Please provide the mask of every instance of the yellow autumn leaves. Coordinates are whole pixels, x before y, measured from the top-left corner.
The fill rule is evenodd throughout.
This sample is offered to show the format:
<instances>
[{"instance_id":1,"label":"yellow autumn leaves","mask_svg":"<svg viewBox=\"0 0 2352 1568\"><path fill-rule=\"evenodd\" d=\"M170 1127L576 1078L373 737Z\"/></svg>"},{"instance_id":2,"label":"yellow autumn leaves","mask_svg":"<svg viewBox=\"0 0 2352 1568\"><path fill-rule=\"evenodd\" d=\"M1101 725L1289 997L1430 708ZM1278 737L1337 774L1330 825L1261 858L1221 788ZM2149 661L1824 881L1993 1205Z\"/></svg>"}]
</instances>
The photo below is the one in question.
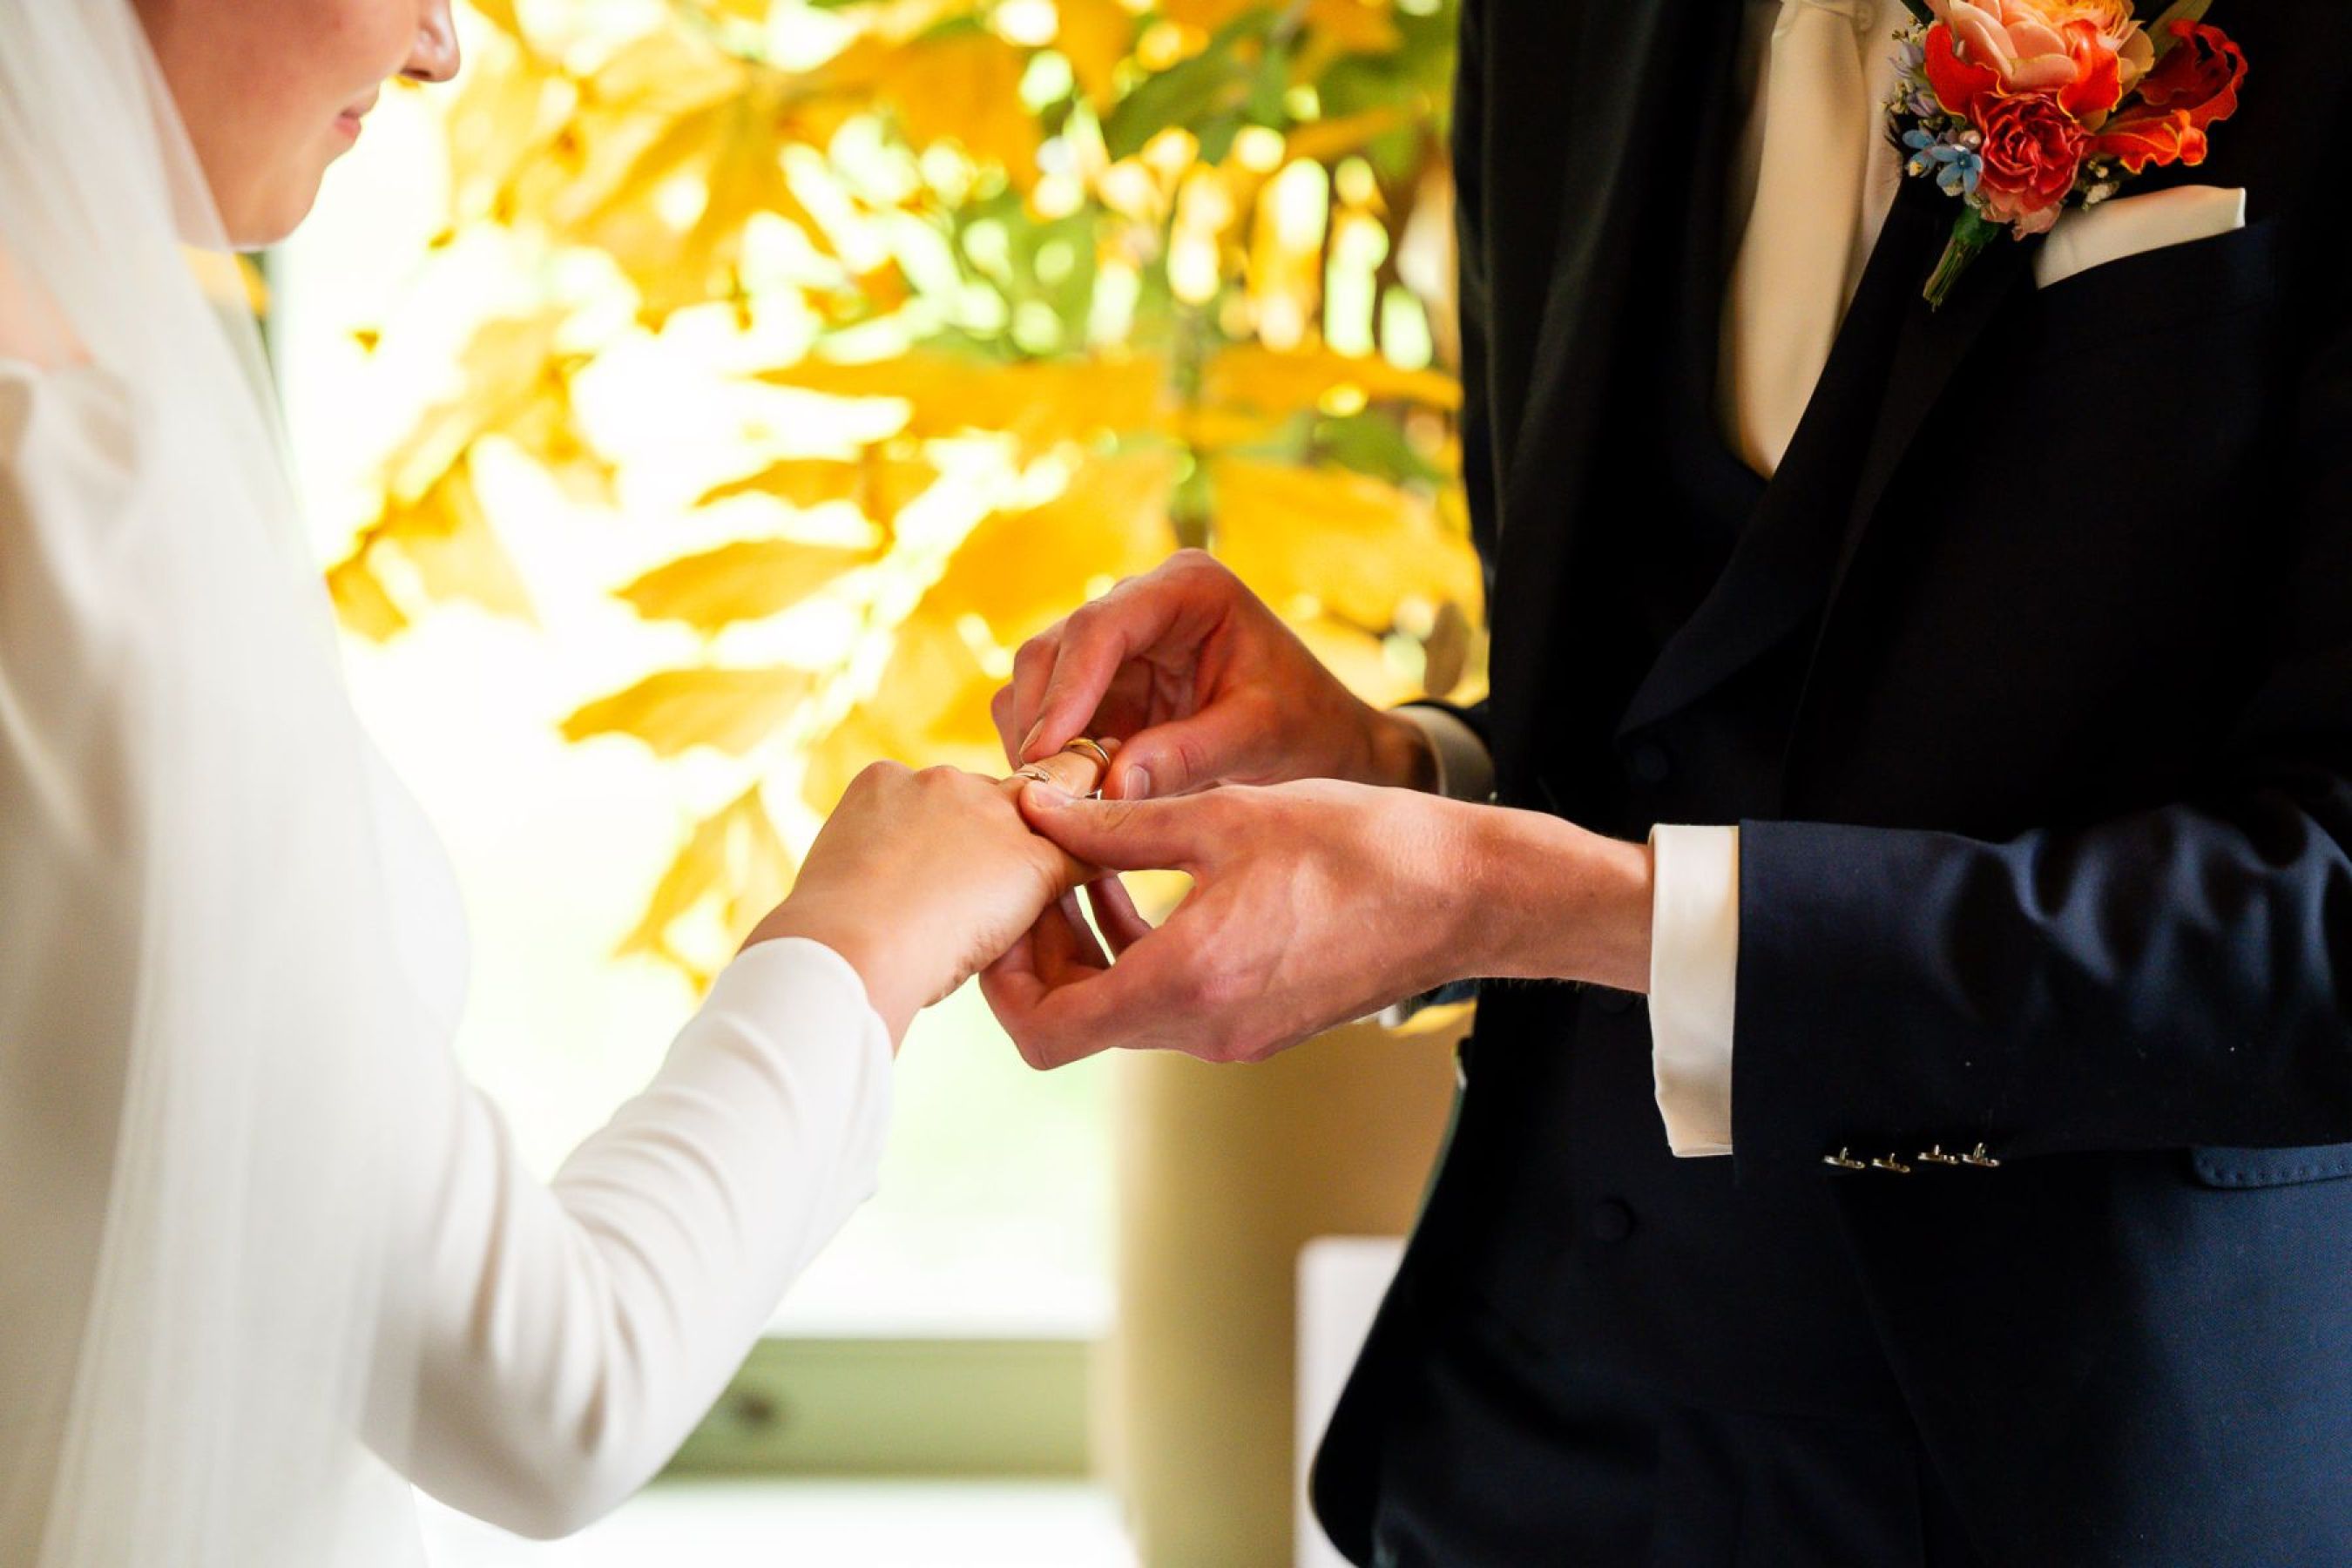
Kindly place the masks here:
<instances>
[{"instance_id":1,"label":"yellow autumn leaves","mask_svg":"<svg viewBox=\"0 0 2352 1568\"><path fill-rule=\"evenodd\" d=\"M490 236L520 272L546 280L541 306L487 320L458 366L454 396L425 409L382 465L383 508L329 579L347 626L383 640L446 601L526 617L531 605L475 481L481 442L525 452L578 504L609 505L629 476L575 395L599 368L691 342L720 387L840 412L827 427L856 434L831 450L746 439L741 462L692 494L693 545L610 589L640 617L691 631L706 652L588 701L562 724L573 742L629 744L726 761L734 780L694 822L624 947L705 975L791 880L782 789L820 814L875 756L987 767L999 759L986 705L1019 643L1101 589L1191 543L1214 549L1374 700L1475 682L1479 583L1454 489L1456 384L1428 358L1447 300L1406 282L1392 245L1443 177L1442 123L1451 10L1385 0L672 0L660 23L613 34L569 5L475 0L483 21L469 77L440 117L450 151L450 251ZM831 639L814 653L744 658L746 633L815 608ZM625 293L622 312L574 281L585 270Z\"/></svg>"}]
</instances>

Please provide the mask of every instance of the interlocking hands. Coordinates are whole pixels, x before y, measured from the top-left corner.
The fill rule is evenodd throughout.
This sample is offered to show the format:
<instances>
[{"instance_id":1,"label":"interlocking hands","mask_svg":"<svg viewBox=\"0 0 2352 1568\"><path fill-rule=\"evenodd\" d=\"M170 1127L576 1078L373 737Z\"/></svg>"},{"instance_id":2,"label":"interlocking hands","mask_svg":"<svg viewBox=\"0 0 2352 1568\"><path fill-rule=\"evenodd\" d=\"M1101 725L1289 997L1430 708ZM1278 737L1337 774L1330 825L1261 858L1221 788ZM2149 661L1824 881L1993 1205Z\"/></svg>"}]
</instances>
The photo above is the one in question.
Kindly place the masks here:
<instances>
[{"instance_id":1,"label":"interlocking hands","mask_svg":"<svg viewBox=\"0 0 2352 1568\"><path fill-rule=\"evenodd\" d=\"M1024 647L993 711L1016 775L1013 779L878 764L859 776L809 854L793 893L752 937L807 936L829 944L856 966L896 1038L916 1012L978 973L989 1002L1029 1063L1051 1068L1115 1047L1168 1047L1213 1060L1254 1060L1421 990L1465 975L1572 978L1640 991L1647 984L1651 862L1643 847L1603 839L1550 816L1451 802L1433 795L1435 762L1417 725L1360 701L1224 567L1194 552L1115 589ZM1142 918L1114 873L1152 868L1188 872L1195 889L1163 927ZM1064 749L1082 737L1101 737L1101 752Z\"/></svg>"},{"instance_id":2,"label":"interlocking hands","mask_svg":"<svg viewBox=\"0 0 2352 1568\"><path fill-rule=\"evenodd\" d=\"M866 981L870 1000L898 1041L917 1011L949 994L1013 943L1048 909L1095 871L1028 828L1014 802L1022 788L1035 783L1083 795L1097 787L1101 769L1097 758L1074 750L1042 759L1026 777L995 780L946 767L913 771L895 763L877 763L857 776L807 855L791 896L761 923L746 942L795 935L821 942L845 958Z\"/></svg>"},{"instance_id":3,"label":"interlocking hands","mask_svg":"<svg viewBox=\"0 0 2352 1568\"><path fill-rule=\"evenodd\" d=\"M1172 1048L1213 1060L1255 1060L1423 989L1465 975L1578 978L1637 991L1647 988L1651 861L1643 847L1607 840L1549 816L1456 803L1433 796L1435 761L1419 727L1357 700L1226 568L1195 552L1118 587L1023 647L993 715L1013 762L1045 756L1079 733L1120 741L1097 803L1034 783L1019 798L1022 817L1075 860L1114 871L1158 868L1190 873L1196 889L1162 928L1147 924L1113 876L1087 886L1108 953L1064 892L981 978L989 1002L1029 1062L1048 1068L1118 1046Z\"/></svg>"}]
</instances>

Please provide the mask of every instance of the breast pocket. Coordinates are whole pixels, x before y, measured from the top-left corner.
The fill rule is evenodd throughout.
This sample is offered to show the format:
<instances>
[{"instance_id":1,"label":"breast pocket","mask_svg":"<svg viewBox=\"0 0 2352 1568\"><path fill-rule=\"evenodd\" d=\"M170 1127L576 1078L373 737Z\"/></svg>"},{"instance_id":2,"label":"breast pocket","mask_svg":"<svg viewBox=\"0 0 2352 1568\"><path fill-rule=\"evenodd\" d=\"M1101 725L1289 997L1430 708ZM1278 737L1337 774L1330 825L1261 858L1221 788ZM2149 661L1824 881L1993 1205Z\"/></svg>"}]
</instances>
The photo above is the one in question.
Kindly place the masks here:
<instances>
[{"instance_id":1,"label":"breast pocket","mask_svg":"<svg viewBox=\"0 0 2352 1568\"><path fill-rule=\"evenodd\" d=\"M2184 363L2214 351L2213 333L2259 332L2279 289L2277 220L2266 219L2212 237L2142 252L2075 274L2032 295L2023 342L2042 355L2092 353L2127 347L2145 350L2144 339L2173 336Z\"/></svg>"},{"instance_id":2,"label":"breast pocket","mask_svg":"<svg viewBox=\"0 0 2352 1568\"><path fill-rule=\"evenodd\" d=\"M2190 1167L2199 1183L2215 1188L2264 1188L2302 1184L2352 1176L2352 1143L2265 1149L2208 1147L2190 1150Z\"/></svg>"}]
</instances>

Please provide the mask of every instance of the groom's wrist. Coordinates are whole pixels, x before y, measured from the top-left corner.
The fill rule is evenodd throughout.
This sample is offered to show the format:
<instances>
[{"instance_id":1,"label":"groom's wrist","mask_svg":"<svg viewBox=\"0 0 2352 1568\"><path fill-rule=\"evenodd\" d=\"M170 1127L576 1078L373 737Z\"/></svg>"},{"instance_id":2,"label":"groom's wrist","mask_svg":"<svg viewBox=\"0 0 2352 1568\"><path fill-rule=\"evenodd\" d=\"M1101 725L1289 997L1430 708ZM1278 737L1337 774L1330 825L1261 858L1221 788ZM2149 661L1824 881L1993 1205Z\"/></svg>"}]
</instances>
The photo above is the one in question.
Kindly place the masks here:
<instances>
[{"instance_id":1,"label":"groom's wrist","mask_svg":"<svg viewBox=\"0 0 2352 1568\"><path fill-rule=\"evenodd\" d=\"M1368 747L1370 762L1361 782L1433 794L1439 792L1442 775L1436 745L1425 729L1397 711L1372 711L1370 716Z\"/></svg>"},{"instance_id":2,"label":"groom's wrist","mask_svg":"<svg viewBox=\"0 0 2352 1568\"><path fill-rule=\"evenodd\" d=\"M1468 868L1474 904L1486 915L1475 927L1484 964L1474 973L1497 978L1570 980L1638 993L1648 989L1654 868L1648 846L1607 838L1549 814L1488 806L1465 806L1475 820Z\"/></svg>"}]
</instances>

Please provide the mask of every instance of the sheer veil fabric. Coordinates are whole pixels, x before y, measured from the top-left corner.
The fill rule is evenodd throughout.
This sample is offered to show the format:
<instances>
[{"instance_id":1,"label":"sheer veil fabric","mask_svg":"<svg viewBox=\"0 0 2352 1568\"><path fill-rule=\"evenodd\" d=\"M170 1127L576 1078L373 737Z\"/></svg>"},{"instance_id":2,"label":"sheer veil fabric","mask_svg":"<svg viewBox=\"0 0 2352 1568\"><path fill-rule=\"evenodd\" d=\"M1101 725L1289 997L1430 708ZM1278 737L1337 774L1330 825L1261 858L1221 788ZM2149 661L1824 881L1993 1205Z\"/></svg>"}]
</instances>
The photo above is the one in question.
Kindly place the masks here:
<instances>
[{"instance_id":1,"label":"sheer veil fabric","mask_svg":"<svg viewBox=\"0 0 2352 1568\"><path fill-rule=\"evenodd\" d=\"M0 541L0 1561L57 1568L129 1564L383 1564L422 1561L409 1490L379 1455L404 1456L417 1333L386 1306L388 1270L423 1254L418 1205L390 1175L420 1051L443 1049L395 962L365 777L366 742L342 688L328 605L299 524L253 325L214 304L191 261L225 262L218 222L128 0L0 0L0 289L55 351L0 381L0 452L96 437L130 453L128 491L67 537ZM100 1102L120 1112L58 1136L58 1121ZM44 639L63 620L84 635Z\"/></svg>"}]
</instances>

